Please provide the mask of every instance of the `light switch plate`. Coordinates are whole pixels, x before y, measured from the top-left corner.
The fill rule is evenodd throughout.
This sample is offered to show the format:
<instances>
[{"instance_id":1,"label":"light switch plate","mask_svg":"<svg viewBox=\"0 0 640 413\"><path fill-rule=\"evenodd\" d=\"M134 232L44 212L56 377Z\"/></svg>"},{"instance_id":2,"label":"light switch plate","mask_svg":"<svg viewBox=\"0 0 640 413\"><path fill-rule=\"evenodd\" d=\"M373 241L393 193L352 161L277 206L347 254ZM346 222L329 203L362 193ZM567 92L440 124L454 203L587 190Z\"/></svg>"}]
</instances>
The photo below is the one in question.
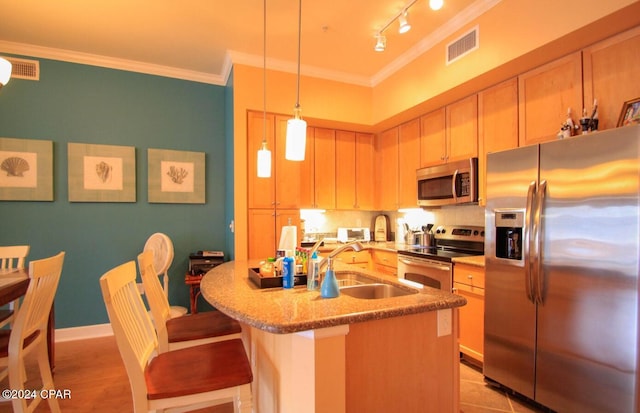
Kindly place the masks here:
<instances>
[{"instance_id":1,"label":"light switch plate","mask_svg":"<svg viewBox=\"0 0 640 413\"><path fill-rule=\"evenodd\" d=\"M452 334L452 310L450 309L437 310L437 336L439 337L446 336Z\"/></svg>"}]
</instances>

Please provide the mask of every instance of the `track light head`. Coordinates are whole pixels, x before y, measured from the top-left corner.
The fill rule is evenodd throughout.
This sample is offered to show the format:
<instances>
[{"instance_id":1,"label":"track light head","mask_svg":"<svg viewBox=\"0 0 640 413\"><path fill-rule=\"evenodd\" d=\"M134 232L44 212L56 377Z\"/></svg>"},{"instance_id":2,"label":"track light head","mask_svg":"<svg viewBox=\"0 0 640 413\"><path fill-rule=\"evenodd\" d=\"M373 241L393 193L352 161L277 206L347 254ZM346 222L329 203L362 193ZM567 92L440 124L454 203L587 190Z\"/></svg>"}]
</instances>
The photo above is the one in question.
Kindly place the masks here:
<instances>
[{"instance_id":1,"label":"track light head","mask_svg":"<svg viewBox=\"0 0 640 413\"><path fill-rule=\"evenodd\" d=\"M399 17L398 16L399 22L399 33L403 34L404 33L408 32L411 28L411 26L408 22L408 11L405 9Z\"/></svg>"},{"instance_id":2,"label":"track light head","mask_svg":"<svg viewBox=\"0 0 640 413\"><path fill-rule=\"evenodd\" d=\"M385 51L386 47L386 38L383 34L379 33L376 36L376 43L374 49L377 52L381 52Z\"/></svg>"},{"instance_id":3,"label":"track light head","mask_svg":"<svg viewBox=\"0 0 640 413\"><path fill-rule=\"evenodd\" d=\"M431 9L435 11L440 10L443 6L443 0L429 0L429 5Z\"/></svg>"}]
</instances>

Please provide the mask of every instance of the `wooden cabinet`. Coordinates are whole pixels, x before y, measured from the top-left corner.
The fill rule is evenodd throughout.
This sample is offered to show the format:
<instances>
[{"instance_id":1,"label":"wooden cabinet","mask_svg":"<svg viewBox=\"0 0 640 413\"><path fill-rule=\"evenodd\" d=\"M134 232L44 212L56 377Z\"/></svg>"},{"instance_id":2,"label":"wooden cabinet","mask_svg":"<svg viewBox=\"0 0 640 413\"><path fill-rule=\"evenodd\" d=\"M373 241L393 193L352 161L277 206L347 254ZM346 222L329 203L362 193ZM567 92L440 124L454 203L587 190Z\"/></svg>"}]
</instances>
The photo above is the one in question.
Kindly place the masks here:
<instances>
[{"instance_id":1,"label":"wooden cabinet","mask_svg":"<svg viewBox=\"0 0 640 413\"><path fill-rule=\"evenodd\" d=\"M336 131L335 141L336 145L335 163L336 167L336 208L344 210L354 209L369 210L374 210L374 161L375 151L373 135L346 131Z\"/></svg>"},{"instance_id":2,"label":"wooden cabinet","mask_svg":"<svg viewBox=\"0 0 640 413\"><path fill-rule=\"evenodd\" d=\"M330 209L336 209L336 133L334 129L314 128L314 137L313 141L314 151L314 200L311 208Z\"/></svg>"},{"instance_id":3,"label":"wooden cabinet","mask_svg":"<svg viewBox=\"0 0 640 413\"><path fill-rule=\"evenodd\" d=\"M459 312L460 322L459 336L460 350L463 354L481 363L483 362L484 332L484 291L485 285L484 268L472 265L459 263L455 263L453 271L454 283L454 292L466 298L468 304L462 307Z\"/></svg>"},{"instance_id":4,"label":"wooden cabinet","mask_svg":"<svg viewBox=\"0 0 640 413\"><path fill-rule=\"evenodd\" d=\"M556 139L561 126L567 118L567 110L571 109L573 122L577 123L581 115L583 105L582 100L582 61L580 51L549 63L519 76L519 146L524 146Z\"/></svg>"},{"instance_id":5,"label":"wooden cabinet","mask_svg":"<svg viewBox=\"0 0 640 413\"><path fill-rule=\"evenodd\" d=\"M335 259L344 263L355 266L359 268L366 269L370 269L370 253L368 249L360 251L354 251L350 250L342 252L335 257Z\"/></svg>"},{"instance_id":6,"label":"wooden cabinet","mask_svg":"<svg viewBox=\"0 0 640 413\"><path fill-rule=\"evenodd\" d=\"M292 225L296 225L298 229L298 240L301 236L301 227L299 210L273 209L248 209L248 257L251 259L264 259L275 256L282 227L288 225L290 219Z\"/></svg>"},{"instance_id":7,"label":"wooden cabinet","mask_svg":"<svg viewBox=\"0 0 640 413\"><path fill-rule=\"evenodd\" d=\"M446 131L445 108L440 109L429 113L420 118L421 126L420 161L421 167L439 164L444 162L444 158L446 153Z\"/></svg>"},{"instance_id":8,"label":"wooden cabinet","mask_svg":"<svg viewBox=\"0 0 640 413\"><path fill-rule=\"evenodd\" d=\"M394 276L397 276L397 252L377 249L371 249L371 266L372 270L381 272L381 273Z\"/></svg>"},{"instance_id":9,"label":"wooden cabinet","mask_svg":"<svg viewBox=\"0 0 640 413\"><path fill-rule=\"evenodd\" d=\"M267 122L266 135L268 148L272 153L272 172L270 178L257 178L257 152L262 143L264 127L263 112L248 111L248 162L248 208L301 208L302 188L306 188L313 162L312 146L307 141L307 150L305 160L300 162L289 161L285 159L286 130L287 117L267 113Z\"/></svg>"},{"instance_id":10,"label":"wooden cabinet","mask_svg":"<svg viewBox=\"0 0 640 413\"><path fill-rule=\"evenodd\" d=\"M483 91L478 94L478 126L479 132L478 136L479 146L479 204L483 206L486 202L485 194L486 184L486 155L489 153L518 147L518 88L517 79L513 78Z\"/></svg>"},{"instance_id":11,"label":"wooden cabinet","mask_svg":"<svg viewBox=\"0 0 640 413\"><path fill-rule=\"evenodd\" d=\"M416 169L420 168L420 119L416 119L399 126L398 140L399 144L398 177L398 208L413 208L417 207L417 198Z\"/></svg>"},{"instance_id":12,"label":"wooden cabinet","mask_svg":"<svg viewBox=\"0 0 640 413\"><path fill-rule=\"evenodd\" d=\"M623 102L634 99L640 96L640 83L638 79L638 69L640 65L640 26L631 30L627 31L591 46L583 51L584 103L584 107L592 111L594 98L598 100L598 108L599 130L616 128Z\"/></svg>"},{"instance_id":13,"label":"wooden cabinet","mask_svg":"<svg viewBox=\"0 0 640 413\"><path fill-rule=\"evenodd\" d=\"M478 131L477 108L477 94L451 104L445 107L425 115L420 118L421 125L420 160L421 167L431 166L478 156Z\"/></svg>"},{"instance_id":14,"label":"wooden cabinet","mask_svg":"<svg viewBox=\"0 0 640 413\"><path fill-rule=\"evenodd\" d=\"M381 133L376 138L376 175L375 183L376 195L375 199L376 209L381 210L396 210L398 206L398 129L397 127Z\"/></svg>"},{"instance_id":15,"label":"wooden cabinet","mask_svg":"<svg viewBox=\"0 0 640 413\"><path fill-rule=\"evenodd\" d=\"M478 156L478 138L477 115L477 96L475 94L466 98L449 105L446 108L446 118L447 146L446 162L462 160Z\"/></svg>"}]
</instances>

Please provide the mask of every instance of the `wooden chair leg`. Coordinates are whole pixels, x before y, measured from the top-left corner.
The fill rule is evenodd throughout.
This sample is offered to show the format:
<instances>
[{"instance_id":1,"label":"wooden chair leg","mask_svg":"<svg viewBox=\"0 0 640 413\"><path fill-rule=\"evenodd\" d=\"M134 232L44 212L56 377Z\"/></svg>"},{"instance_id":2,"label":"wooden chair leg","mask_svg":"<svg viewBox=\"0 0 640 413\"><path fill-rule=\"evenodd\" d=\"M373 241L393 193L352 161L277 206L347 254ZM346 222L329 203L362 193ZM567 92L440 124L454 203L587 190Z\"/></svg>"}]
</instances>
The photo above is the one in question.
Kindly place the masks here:
<instances>
[{"instance_id":1,"label":"wooden chair leg","mask_svg":"<svg viewBox=\"0 0 640 413\"><path fill-rule=\"evenodd\" d=\"M240 386L237 397L234 397L234 413L252 413L252 401L251 384L246 384L241 386Z\"/></svg>"}]
</instances>

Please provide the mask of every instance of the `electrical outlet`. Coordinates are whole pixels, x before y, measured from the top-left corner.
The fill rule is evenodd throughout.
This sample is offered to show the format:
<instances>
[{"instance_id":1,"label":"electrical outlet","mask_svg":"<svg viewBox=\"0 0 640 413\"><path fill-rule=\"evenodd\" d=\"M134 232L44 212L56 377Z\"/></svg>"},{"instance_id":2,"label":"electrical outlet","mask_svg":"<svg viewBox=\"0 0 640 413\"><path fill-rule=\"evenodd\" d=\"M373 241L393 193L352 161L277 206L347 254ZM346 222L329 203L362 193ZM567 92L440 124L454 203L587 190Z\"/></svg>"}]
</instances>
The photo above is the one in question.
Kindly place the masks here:
<instances>
[{"instance_id":1,"label":"electrical outlet","mask_svg":"<svg viewBox=\"0 0 640 413\"><path fill-rule=\"evenodd\" d=\"M452 309L437 310L437 336L439 337L446 336L452 334Z\"/></svg>"}]
</instances>

